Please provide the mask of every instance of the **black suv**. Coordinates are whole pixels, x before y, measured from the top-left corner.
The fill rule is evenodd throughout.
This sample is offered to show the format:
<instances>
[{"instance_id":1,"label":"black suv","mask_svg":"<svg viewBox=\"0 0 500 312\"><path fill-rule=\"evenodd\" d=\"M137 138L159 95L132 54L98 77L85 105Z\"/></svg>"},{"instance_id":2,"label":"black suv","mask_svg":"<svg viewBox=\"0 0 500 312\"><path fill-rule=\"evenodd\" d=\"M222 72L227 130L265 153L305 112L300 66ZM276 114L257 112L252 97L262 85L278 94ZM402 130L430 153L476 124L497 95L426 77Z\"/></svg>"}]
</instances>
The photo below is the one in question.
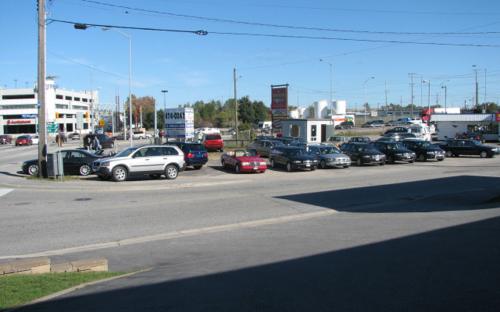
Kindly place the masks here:
<instances>
[{"instance_id":1,"label":"black suv","mask_svg":"<svg viewBox=\"0 0 500 312\"><path fill-rule=\"evenodd\" d=\"M341 151L349 156L352 162L357 164L358 166L363 165L384 165L386 161L386 156L380 151L371 144L365 143L346 143L341 146Z\"/></svg>"},{"instance_id":2,"label":"black suv","mask_svg":"<svg viewBox=\"0 0 500 312\"><path fill-rule=\"evenodd\" d=\"M284 166L288 172L299 169L304 170L308 169L312 171L316 169L318 165L318 161L315 156L308 152L306 149L298 147L280 147L272 151L270 157L270 163L272 168L275 168L279 166Z\"/></svg>"},{"instance_id":3,"label":"black suv","mask_svg":"<svg viewBox=\"0 0 500 312\"><path fill-rule=\"evenodd\" d=\"M83 143L84 141L84 148L88 148L92 146L92 142L96 136L99 141L99 143L102 148L113 148L114 146L114 139L107 136L108 135L102 134L87 134L84 138Z\"/></svg>"},{"instance_id":4,"label":"black suv","mask_svg":"<svg viewBox=\"0 0 500 312\"><path fill-rule=\"evenodd\" d=\"M481 142L475 140L463 139L452 139L438 145L446 152L446 157L465 155L478 155L482 158L490 157L489 158L494 156L495 152L493 147L481 144Z\"/></svg>"},{"instance_id":5,"label":"black suv","mask_svg":"<svg viewBox=\"0 0 500 312\"><path fill-rule=\"evenodd\" d=\"M198 143L184 142L169 142L165 145L175 145L181 149L184 154L184 158L186 166L191 166L195 169L201 169L203 165L205 165L208 161L208 153L206 149L203 144Z\"/></svg>"},{"instance_id":6,"label":"black suv","mask_svg":"<svg viewBox=\"0 0 500 312\"><path fill-rule=\"evenodd\" d=\"M444 160L445 156L445 152L438 146L427 141L419 139L404 139L403 142L404 146L410 150L416 153L416 159L420 161L432 160L436 160L440 161Z\"/></svg>"},{"instance_id":7,"label":"black suv","mask_svg":"<svg viewBox=\"0 0 500 312\"><path fill-rule=\"evenodd\" d=\"M408 149L400 142L388 142L378 141L373 143L376 148L386 155L387 162L394 163L397 161L401 161L411 163L415 162L416 157L416 153Z\"/></svg>"}]
</instances>

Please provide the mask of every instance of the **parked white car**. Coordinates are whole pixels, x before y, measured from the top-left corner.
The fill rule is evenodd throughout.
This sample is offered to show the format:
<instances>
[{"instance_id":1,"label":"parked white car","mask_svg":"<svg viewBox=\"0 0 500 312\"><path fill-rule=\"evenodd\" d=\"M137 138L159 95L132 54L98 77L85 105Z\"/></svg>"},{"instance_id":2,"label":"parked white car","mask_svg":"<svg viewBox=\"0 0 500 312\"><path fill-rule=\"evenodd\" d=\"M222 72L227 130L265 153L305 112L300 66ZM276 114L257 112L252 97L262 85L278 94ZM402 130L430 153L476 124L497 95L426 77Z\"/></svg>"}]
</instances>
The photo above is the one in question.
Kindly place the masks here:
<instances>
[{"instance_id":1,"label":"parked white car","mask_svg":"<svg viewBox=\"0 0 500 312\"><path fill-rule=\"evenodd\" d=\"M39 135L31 135L32 143L34 145L40 144L39 143Z\"/></svg>"},{"instance_id":2,"label":"parked white car","mask_svg":"<svg viewBox=\"0 0 500 312\"><path fill-rule=\"evenodd\" d=\"M136 175L148 175L153 178L159 178L162 174L168 179L175 179L180 171L184 170L185 166L184 155L182 151L177 146L165 145L146 145L142 146L129 147L117 154L113 157L96 160L93 164L93 171L102 179L112 179L117 182L125 181L129 176Z\"/></svg>"}]
</instances>

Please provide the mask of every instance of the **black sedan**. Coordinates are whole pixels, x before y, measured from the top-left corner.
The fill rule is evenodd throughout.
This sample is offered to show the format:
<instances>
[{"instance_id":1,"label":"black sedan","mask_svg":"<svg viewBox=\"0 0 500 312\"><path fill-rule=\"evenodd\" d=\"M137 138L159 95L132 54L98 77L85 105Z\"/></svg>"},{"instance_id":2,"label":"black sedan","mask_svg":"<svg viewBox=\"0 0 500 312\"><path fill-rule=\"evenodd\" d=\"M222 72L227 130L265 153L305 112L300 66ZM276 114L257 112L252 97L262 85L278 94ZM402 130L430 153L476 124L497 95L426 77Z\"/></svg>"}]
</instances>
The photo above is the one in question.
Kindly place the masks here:
<instances>
[{"instance_id":1,"label":"black sedan","mask_svg":"<svg viewBox=\"0 0 500 312\"><path fill-rule=\"evenodd\" d=\"M378 141L372 144L379 150L386 155L387 162L391 163L395 163L396 161L412 163L416 160L416 153L408 149L400 142L388 142Z\"/></svg>"},{"instance_id":2,"label":"black sedan","mask_svg":"<svg viewBox=\"0 0 500 312\"><path fill-rule=\"evenodd\" d=\"M280 147L272 151L270 158L270 163L272 168L277 168L275 167L281 166L285 167L288 172L300 169L301 170L313 170L317 169L318 161L315 156L309 153L306 149L298 147Z\"/></svg>"},{"instance_id":3,"label":"black sedan","mask_svg":"<svg viewBox=\"0 0 500 312\"><path fill-rule=\"evenodd\" d=\"M352 162L359 166L364 165L384 165L386 161L386 156L382 152L375 148L372 144L364 143L346 143L341 146L341 151L349 156Z\"/></svg>"},{"instance_id":4,"label":"black sedan","mask_svg":"<svg viewBox=\"0 0 500 312\"><path fill-rule=\"evenodd\" d=\"M92 165L93 161L103 157L94 154L85 150L63 150L59 152L62 154L64 174L71 175L77 175L86 176L92 173ZM38 167L38 159L26 161L22 165L22 171L26 174L33 176L38 175L39 168Z\"/></svg>"},{"instance_id":5,"label":"black sedan","mask_svg":"<svg viewBox=\"0 0 500 312\"><path fill-rule=\"evenodd\" d=\"M495 152L495 148L493 147L482 144L479 141L467 139L452 139L454 140L449 140L444 143L439 144L440 148L442 148L446 153L446 157L465 155L478 155L482 158L489 158L494 157Z\"/></svg>"},{"instance_id":6,"label":"black sedan","mask_svg":"<svg viewBox=\"0 0 500 312\"><path fill-rule=\"evenodd\" d=\"M405 147L412 151L416 153L416 159L420 161L435 160L439 161L443 161L445 157L445 152L437 145L431 143L427 141L420 139L406 139L402 142Z\"/></svg>"}]
</instances>

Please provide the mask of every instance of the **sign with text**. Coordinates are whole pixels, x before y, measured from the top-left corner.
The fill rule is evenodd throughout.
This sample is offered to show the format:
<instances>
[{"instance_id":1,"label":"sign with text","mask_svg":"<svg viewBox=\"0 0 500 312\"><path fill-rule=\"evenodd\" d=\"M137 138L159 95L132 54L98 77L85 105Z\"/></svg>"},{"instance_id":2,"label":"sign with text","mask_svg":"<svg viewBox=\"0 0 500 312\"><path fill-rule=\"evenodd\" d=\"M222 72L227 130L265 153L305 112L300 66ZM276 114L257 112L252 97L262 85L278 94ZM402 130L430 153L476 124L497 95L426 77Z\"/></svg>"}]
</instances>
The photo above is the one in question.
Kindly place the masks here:
<instances>
[{"instance_id":1,"label":"sign with text","mask_svg":"<svg viewBox=\"0 0 500 312\"><path fill-rule=\"evenodd\" d=\"M288 84L283 85L271 85L271 103L272 121L272 125L273 131L281 131L281 121L288 118Z\"/></svg>"},{"instance_id":2,"label":"sign with text","mask_svg":"<svg viewBox=\"0 0 500 312\"><path fill-rule=\"evenodd\" d=\"M175 109L167 109L165 117L165 133L168 138L189 139L194 138L194 112L193 108L177 108Z\"/></svg>"}]
</instances>

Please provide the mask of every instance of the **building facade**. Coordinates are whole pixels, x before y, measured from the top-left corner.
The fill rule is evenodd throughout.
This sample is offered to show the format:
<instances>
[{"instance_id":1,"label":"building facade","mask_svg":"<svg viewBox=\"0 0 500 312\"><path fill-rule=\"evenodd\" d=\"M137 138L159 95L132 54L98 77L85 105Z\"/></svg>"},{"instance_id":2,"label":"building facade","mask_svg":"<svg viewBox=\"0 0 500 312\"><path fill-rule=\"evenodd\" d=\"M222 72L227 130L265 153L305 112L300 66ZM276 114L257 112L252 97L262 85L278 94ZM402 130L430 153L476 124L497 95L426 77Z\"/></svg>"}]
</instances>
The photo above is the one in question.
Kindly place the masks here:
<instances>
[{"instance_id":1,"label":"building facade","mask_svg":"<svg viewBox=\"0 0 500 312\"><path fill-rule=\"evenodd\" d=\"M95 124L95 118L92 113L98 106L98 91L74 91L57 88L54 80L46 79L46 121L48 125L55 124L51 129L68 133L75 132L88 133ZM27 134L36 134L38 131L38 96L35 89L23 88L15 89L0 89L0 134L10 134L14 135Z\"/></svg>"}]
</instances>

